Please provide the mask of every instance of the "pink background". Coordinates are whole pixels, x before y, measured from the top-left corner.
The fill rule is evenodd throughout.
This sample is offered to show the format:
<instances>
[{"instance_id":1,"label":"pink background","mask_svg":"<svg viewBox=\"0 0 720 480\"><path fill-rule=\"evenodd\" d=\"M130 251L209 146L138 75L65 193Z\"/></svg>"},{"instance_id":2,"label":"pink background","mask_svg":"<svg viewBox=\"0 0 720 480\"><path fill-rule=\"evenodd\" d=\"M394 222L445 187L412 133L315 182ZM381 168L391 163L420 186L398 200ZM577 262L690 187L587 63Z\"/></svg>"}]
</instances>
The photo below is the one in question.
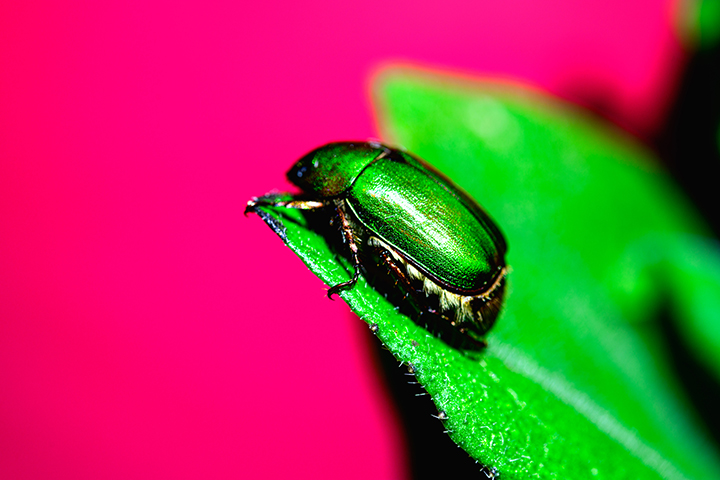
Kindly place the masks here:
<instances>
[{"instance_id":1,"label":"pink background","mask_svg":"<svg viewBox=\"0 0 720 480\"><path fill-rule=\"evenodd\" d=\"M366 96L369 76L381 65L398 60L460 71L521 79L598 110L638 135L649 135L659 126L684 58L671 27L671 1L567 0L488 2L450 0L439 3L368 1L354 5L333 1L242 4L238 2L9 2L0 5L0 477L5 479L186 478L403 478L407 469L402 434L370 354L367 328L339 301L327 301L324 288L259 219L241 216L248 197L287 187L283 171L304 152L327 141L377 136Z\"/></svg>"}]
</instances>

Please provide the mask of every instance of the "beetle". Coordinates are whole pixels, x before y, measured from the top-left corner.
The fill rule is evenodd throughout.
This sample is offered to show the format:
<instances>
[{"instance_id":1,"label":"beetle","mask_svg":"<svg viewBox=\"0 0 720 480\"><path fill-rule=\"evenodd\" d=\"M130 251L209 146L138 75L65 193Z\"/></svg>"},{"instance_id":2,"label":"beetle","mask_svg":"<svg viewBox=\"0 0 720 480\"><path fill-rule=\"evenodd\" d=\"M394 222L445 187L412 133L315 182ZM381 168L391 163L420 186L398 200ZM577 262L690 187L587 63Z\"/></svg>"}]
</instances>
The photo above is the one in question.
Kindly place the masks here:
<instances>
[{"instance_id":1,"label":"beetle","mask_svg":"<svg viewBox=\"0 0 720 480\"><path fill-rule=\"evenodd\" d=\"M483 336L496 320L503 301L508 268L505 262L507 244L500 230L483 209L470 197L440 173L418 158L406 152L373 142L335 142L315 149L298 160L287 173L288 180L304 192L287 200L276 201L271 197L253 198L248 202L245 213L256 212L259 206L280 207L322 212L339 225L354 269L352 279L329 288L328 297L355 285L372 254L384 264L418 309L441 317L463 333L472 332Z\"/></svg>"}]
</instances>

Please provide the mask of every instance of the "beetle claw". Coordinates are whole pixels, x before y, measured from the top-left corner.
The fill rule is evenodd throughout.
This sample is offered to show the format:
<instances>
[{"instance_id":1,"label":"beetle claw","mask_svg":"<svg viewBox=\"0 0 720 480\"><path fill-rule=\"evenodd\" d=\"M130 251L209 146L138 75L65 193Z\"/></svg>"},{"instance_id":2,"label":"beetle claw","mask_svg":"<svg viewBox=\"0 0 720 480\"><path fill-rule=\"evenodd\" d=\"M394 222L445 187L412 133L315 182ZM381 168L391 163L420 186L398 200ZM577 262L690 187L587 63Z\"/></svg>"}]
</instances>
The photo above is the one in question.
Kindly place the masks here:
<instances>
[{"instance_id":1,"label":"beetle claw","mask_svg":"<svg viewBox=\"0 0 720 480\"><path fill-rule=\"evenodd\" d=\"M244 216L247 217L249 212L250 213L255 213L257 199L258 198L254 197L249 201L248 201L244 210Z\"/></svg>"},{"instance_id":2,"label":"beetle claw","mask_svg":"<svg viewBox=\"0 0 720 480\"><path fill-rule=\"evenodd\" d=\"M359 270L356 270L355 274L351 280L335 285L328 290L327 295L329 299L334 300L332 295L336 295L339 292L347 288L351 288L356 284L360 274Z\"/></svg>"},{"instance_id":3,"label":"beetle claw","mask_svg":"<svg viewBox=\"0 0 720 480\"><path fill-rule=\"evenodd\" d=\"M352 281L348 282L346 282L336 285L332 287L328 290L327 295L330 300L334 300L333 295L336 295L341 291L348 287L352 286L355 283Z\"/></svg>"},{"instance_id":4,"label":"beetle claw","mask_svg":"<svg viewBox=\"0 0 720 480\"><path fill-rule=\"evenodd\" d=\"M333 295L335 295L345 287L348 282L344 283L342 283L334 286L329 289L327 293L327 295L329 299L334 301Z\"/></svg>"}]
</instances>

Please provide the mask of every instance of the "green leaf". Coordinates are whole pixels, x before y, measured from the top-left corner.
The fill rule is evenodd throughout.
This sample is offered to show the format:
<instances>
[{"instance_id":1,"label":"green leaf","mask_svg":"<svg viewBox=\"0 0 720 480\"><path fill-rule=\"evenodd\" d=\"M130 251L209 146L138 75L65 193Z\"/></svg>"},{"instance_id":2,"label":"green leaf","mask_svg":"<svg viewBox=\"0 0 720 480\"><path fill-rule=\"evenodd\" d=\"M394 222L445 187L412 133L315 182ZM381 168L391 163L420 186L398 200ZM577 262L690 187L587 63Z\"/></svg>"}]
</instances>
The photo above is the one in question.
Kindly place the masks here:
<instances>
[{"instance_id":1,"label":"green leaf","mask_svg":"<svg viewBox=\"0 0 720 480\"><path fill-rule=\"evenodd\" d=\"M720 292L720 276L705 273L687 252L688 244L703 243L707 259L719 258L715 245L703 239L704 227L647 152L616 131L557 101L515 86L434 78L421 73L398 70L384 73L377 81L380 126L386 137L435 165L483 205L503 229L509 244L508 261L512 268L505 309L487 337L488 348L472 354L451 347L406 317L363 281L341 295L366 323L377 325L377 335L399 361L413 365L417 378L446 417L445 424L451 438L482 464L497 469L503 479L537 478L720 479L720 466L713 447L698 422L674 375L653 317L661 301L674 298L677 312L697 319L686 330L688 338L717 330L712 315L713 302L701 308L682 296L700 284L709 292ZM286 243L329 286L350 279L350 268L307 223L301 211L264 208ZM713 350L712 337L703 351Z\"/></svg>"}]
</instances>

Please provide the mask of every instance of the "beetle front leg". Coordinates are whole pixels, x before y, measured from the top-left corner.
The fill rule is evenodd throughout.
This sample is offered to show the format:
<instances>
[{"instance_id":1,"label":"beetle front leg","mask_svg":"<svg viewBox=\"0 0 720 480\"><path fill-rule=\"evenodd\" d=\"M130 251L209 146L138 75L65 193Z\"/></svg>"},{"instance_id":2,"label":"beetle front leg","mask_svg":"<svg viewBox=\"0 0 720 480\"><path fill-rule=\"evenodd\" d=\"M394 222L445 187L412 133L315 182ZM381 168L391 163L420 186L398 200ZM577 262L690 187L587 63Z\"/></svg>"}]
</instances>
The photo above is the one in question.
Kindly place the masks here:
<instances>
[{"instance_id":1,"label":"beetle front leg","mask_svg":"<svg viewBox=\"0 0 720 480\"><path fill-rule=\"evenodd\" d=\"M360 261L358 255L358 248L352 228L347 219L344 211L340 206L336 206L336 211L341 223L341 227L345 240L349 247L354 268L354 274L352 280L335 285L328 290L327 296L332 300L332 296L342 290L354 286L359 278L360 274Z\"/></svg>"},{"instance_id":2,"label":"beetle front leg","mask_svg":"<svg viewBox=\"0 0 720 480\"><path fill-rule=\"evenodd\" d=\"M284 201L271 201L266 199L254 197L247 204L244 213L245 217L250 212L254 213L258 207L277 207L290 208L304 210L311 210L323 208L327 205L322 202L314 200L301 200L295 199Z\"/></svg>"}]
</instances>

